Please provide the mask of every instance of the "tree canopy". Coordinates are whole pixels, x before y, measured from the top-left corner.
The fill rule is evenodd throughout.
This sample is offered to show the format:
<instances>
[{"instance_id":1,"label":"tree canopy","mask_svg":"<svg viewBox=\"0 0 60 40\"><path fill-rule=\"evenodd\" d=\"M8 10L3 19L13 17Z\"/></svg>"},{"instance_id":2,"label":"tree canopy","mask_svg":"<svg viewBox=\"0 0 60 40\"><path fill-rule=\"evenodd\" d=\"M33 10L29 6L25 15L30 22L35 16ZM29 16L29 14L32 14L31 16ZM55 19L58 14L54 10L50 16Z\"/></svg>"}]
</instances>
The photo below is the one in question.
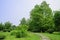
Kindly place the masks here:
<instances>
[{"instance_id":1,"label":"tree canopy","mask_svg":"<svg viewBox=\"0 0 60 40\"><path fill-rule=\"evenodd\" d=\"M30 17L31 21L30 23L30 27L32 31L43 31L43 32L49 29L49 28L53 28L54 27L53 14L51 9L48 4L44 1L40 4L42 5L35 5L35 6L30 13Z\"/></svg>"}]
</instances>

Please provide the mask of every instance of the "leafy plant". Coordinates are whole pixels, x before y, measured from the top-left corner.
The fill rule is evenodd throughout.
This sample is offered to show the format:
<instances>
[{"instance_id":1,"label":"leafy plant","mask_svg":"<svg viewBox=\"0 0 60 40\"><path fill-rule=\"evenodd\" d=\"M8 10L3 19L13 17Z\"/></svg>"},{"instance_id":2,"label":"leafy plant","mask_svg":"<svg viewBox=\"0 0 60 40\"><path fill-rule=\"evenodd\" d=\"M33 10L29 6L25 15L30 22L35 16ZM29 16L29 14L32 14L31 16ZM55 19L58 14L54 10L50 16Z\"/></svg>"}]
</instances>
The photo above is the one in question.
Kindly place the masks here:
<instances>
[{"instance_id":1,"label":"leafy plant","mask_svg":"<svg viewBox=\"0 0 60 40\"><path fill-rule=\"evenodd\" d=\"M49 33L53 33L54 31L54 29L48 29L47 32Z\"/></svg>"},{"instance_id":2,"label":"leafy plant","mask_svg":"<svg viewBox=\"0 0 60 40\"><path fill-rule=\"evenodd\" d=\"M5 35L0 33L0 40L4 40L5 39Z\"/></svg>"},{"instance_id":3,"label":"leafy plant","mask_svg":"<svg viewBox=\"0 0 60 40\"><path fill-rule=\"evenodd\" d=\"M15 35L17 39L18 38L19 38L27 36L27 26L25 25L20 25L22 26L18 26L16 30L11 31L11 35Z\"/></svg>"}]
</instances>

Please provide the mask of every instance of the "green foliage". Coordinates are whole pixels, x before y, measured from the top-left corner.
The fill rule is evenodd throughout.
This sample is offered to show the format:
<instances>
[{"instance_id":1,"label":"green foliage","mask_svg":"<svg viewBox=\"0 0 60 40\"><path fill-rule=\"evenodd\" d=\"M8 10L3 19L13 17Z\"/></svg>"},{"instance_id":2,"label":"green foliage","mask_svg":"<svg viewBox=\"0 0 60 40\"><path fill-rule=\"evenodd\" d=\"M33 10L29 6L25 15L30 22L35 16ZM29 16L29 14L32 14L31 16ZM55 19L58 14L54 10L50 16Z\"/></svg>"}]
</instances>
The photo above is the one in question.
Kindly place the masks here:
<instances>
[{"instance_id":1,"label":"green foliage","mask_svg":"<svg viewBox=\"0 0 60 40\"><path fill-rule=\"evenodd\" d=\"M1 32L4 28L4 26L1 22L0 24L0 30Z\"/></svg>"},{"instance_id":2,"label":"green foliage","mask_svg":"<svg viewBox=\"0 0 60 40\"><path fill-rule=\"evenodd\" d=\"M12 25L9 21L4 23L4 27L3 31L6 32L10 32L11 30Z\"/></svg>"},{"instance_id":3,"label":"green foliage","mask_svg":"<svg viewBox=\"0 0 60 40\"><path fill-rule=\"evenodd\" d=\"M20 25L22 26L18 26L15 31L14 29L11 33L11 35L15 35L18 39L19 38L27 36L27 32L28 28L26 25Z\"/></svg>"},{"instance_id":4,"label":"green foliage","mask_svg":"<svg viewBox=\"0 0 60 40\"><path fill-rule=\"evenodd\" d=\"M5 39L5 35L1 33L0 34L0 40L4 40Z\"/></svg>"},{"instance_id":5,"label":"green foliage","mask_svg":"<svg viewBox=\"0 0 60 40\"><path fill-rule=\"evenodd\" d=\"M60 35L60 32L55 32L52 34L59 35Z\"/></svg>"},{"instance_id":6,"label":"green foliage","mask_svg":"<svg viewBox=\"0 0 60 40\"><path fill-rule=\"evenodd\" d=\"M5 22L5 28L8 29L10 28L12 24L8 21L9 22Z\"/></svg>"},{"instance_id":7,"label":"green foliage","mask_svg":"<svg viewBox=\"0 0 60 40\"><path fill-rule=\"evenodd\" d=\"M20 25L26 25L26 19L24 18L22 18Z\"/></svg>"},{"instance_id":8,"label":"green foliage","mask_svg":"<svg viewBox=\"0 0 60 40\"><path fill-rule=\"evenodd\" d=\"M40 22L41 24L41 20L42 16L41 15L43 14L40 14L40 9L39 5L36 5L35 7L31 12L30 16L31 20L29 29L33 31L39 31L39 29L41 25Z\"/></svg>"},{"instance_id":9,"label":"green foliage","mask_svg":"<svg viewBox=\"0 0 60 40\"><path fill-rule=\"evenodd\" d=\"M10 32L12 30L8 29L3 29L3 32Z\"/></svg>"},{"instance_id":10,"label":"green foliage","mask_svg":"<svg viewBox=\"0 0 60 40\"><path fill-rule=\"evenodd\" d=\"M31 13L30 11L30 22L29 26L30 24L29 29L31 31L42 31L42 33L45 29L45 31L49 29L49 28L53 28L54 26L53 16L52 11L48 4L44 1L40 4L42 5L37 5L33 8L35 9L32 9Z\"/></svg>"},{"instance_id":11,"label":"green foliage","mask_svg":"<svg viewBox=\"0 0 60 40\"><path fill-rule=\"evenodd\" d=\"M56 31L60 31L60 11L55 11L54 19L55 21L55 25Z\"/></svg>"},{"instance_id":12,"label":"green foliage","mask_svg":"<svg viewBox=\"0 0 60 40\"><path fill-rule=\"evenodd\" d=\"M25 31L26 32L22 31L18 31L16 34L17 39L18 38L25 37L27 36L27 32Z\"/></svg>"},{"instance_id":13,"label":"green foliage","mask_svg":"<svg viewBox=\"0 0 60 40\"><path fill-rule=\"evenodd\" d=\"M11 30L12 30L16 29L16 25L12 25Z\"/></svg>"},{"instance_id":14,"label":"green foliage","mask_svg":"<svg viewBox=\"0 0 60 40\"><path fill-rule=\"evenodd\" d=\"M18 30L12 30L11 33L11 35L16 35L17 31Z\"/></svg>"},{"instance_id":15,"label":"green foliage","mask_svg":"<svg viewBox=\"0 0 60 40\"><path fill-rule=\"evenodd\" d=\"M35 34L36 33L28 32L28 36L27 37L17 38L14 36L10 35L10 32L0 32L0 33L5 35L7 37L3 40L41 40L41 37ZM15 29L15 31L16 31L16 30Z\"/></svg>"},{"instance_id":16,"label":"green foliage","mask_svg":"<svg viewBox=\"0 0 60 40\"><path fill-rule=\"evenodd\" d=\"M3 23L5 24L0 24L1 28L2 29L4 29L1 31L6 32L10 32L10 31L15 29L16 27L17 26L13 25L8 21L8 22Z\"/></svg>"},{"instance_id":17,"label":"green foliage","mask_svg":"<svg viewBox=\"0 0 60 40\"><path fill-rule=\"evenodd\" d=\"M17 27L16 30L20 30L27 31L28 30L28 26L26 25L21 25Z\"/></svg>"},{"instance_id":18,"label":"green foliage","mask_svg":"<svg viewBox=\"0 0 60 40\"><path fill-rule=\"evenodd\" d=\"M20 31L16 30L12 32L11 31L11 35L17 36L15 37L17 38L26 37L27 35L27 31L18 30Z\"/></svg>"},{"instance_id":19,"label":"green foliage","mask_svg":"<svg viewBox=\"0 0 60 40\"><path fill-rule=\"evenodd\" d=\"M49 33L53 33L54 31L54 29L48 29L47 32Z\"/></svg>"},{"instance_id":20,"label":"green foliage","mask_svg":"<svg viewBox=\"0 0 60 40\"><path fill-rule=\"evenodd\" d=\"M52 40L60 40L60 35L57 35L53 33L53 34L46 33L42 33L51 39Z\"/></svg>"},{"instance_id":21,"label":"green foliage","mask_svg":"<svg viewBox=\"0 0 60 40\"><path fill-rule=\"evenodd\" d=\"M16 27L17 26L13 25L8 21L8 22L3 23L5 24L1 23L0 24L0 31L6 32L10 32L10 31L15 29Z\"/></svg>"}]
</instances>

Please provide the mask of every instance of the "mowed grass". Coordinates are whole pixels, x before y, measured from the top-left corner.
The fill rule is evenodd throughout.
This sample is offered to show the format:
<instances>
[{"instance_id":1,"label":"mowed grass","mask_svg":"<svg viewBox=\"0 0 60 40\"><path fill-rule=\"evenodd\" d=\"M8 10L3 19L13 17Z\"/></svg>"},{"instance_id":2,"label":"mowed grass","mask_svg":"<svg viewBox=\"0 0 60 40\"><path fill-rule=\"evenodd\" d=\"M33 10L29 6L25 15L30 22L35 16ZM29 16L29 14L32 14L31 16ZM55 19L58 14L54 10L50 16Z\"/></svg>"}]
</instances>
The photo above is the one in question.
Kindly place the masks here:
<instances>
[{"instance_id":1,"label":"mowed grass","mask_svg":"<svg viewBox=\"0 0 60 40\"><path fill-rule=\"evenodd\" d=\"M27 37L21 38L17 38L14 36L12 36L10 32L0 32L1 33L7 36L6 37L4 40L40 40L40 37L37 35L33 33L29 32Z\"/></svg>"},{"instance_id":2,"label":"mowed grass","mask_svg":"<svg viewBox=\"0 0 60 40\"><path fill-rule=\"evenodd\" d=\"M58 33L48 34L50 33L41 33L47 36L52 40L60 40L60 34Z\"/></svg>"}]
</instances>

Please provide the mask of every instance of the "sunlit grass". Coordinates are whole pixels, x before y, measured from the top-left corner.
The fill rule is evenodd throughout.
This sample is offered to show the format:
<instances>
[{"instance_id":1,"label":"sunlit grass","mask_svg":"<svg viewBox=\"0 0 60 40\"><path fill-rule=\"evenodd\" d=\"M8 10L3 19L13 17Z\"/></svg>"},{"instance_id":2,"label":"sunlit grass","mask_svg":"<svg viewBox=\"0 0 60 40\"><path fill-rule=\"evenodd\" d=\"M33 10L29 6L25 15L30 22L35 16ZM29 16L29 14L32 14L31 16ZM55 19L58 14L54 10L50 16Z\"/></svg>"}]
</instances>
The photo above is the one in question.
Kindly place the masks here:
<instances>
[{"instance_id":1,"label":"sunlit grass","mask_svg":"<svg viewBox=\"0 0 60 40\"><path fill-rule=\"evenodd\" d=\"M60 40L60 35L56 33L51 34L47 33L42 33L47 36L52 40Z\"/></svg>"},{"instance_id":2,"label":"sunlit grass","mask_svg":"<svg viewBox=\"0 0 60 40\"><path fill-rule=\"evenodd\" d=\"M27 37L20 38L16 38L15 36L10 35L10 32L0 32L1 33L6 35L6 38L3 40L40 40L40 37L37 35L33 33L29 32Z\"/></svg>"}]
</instances>

